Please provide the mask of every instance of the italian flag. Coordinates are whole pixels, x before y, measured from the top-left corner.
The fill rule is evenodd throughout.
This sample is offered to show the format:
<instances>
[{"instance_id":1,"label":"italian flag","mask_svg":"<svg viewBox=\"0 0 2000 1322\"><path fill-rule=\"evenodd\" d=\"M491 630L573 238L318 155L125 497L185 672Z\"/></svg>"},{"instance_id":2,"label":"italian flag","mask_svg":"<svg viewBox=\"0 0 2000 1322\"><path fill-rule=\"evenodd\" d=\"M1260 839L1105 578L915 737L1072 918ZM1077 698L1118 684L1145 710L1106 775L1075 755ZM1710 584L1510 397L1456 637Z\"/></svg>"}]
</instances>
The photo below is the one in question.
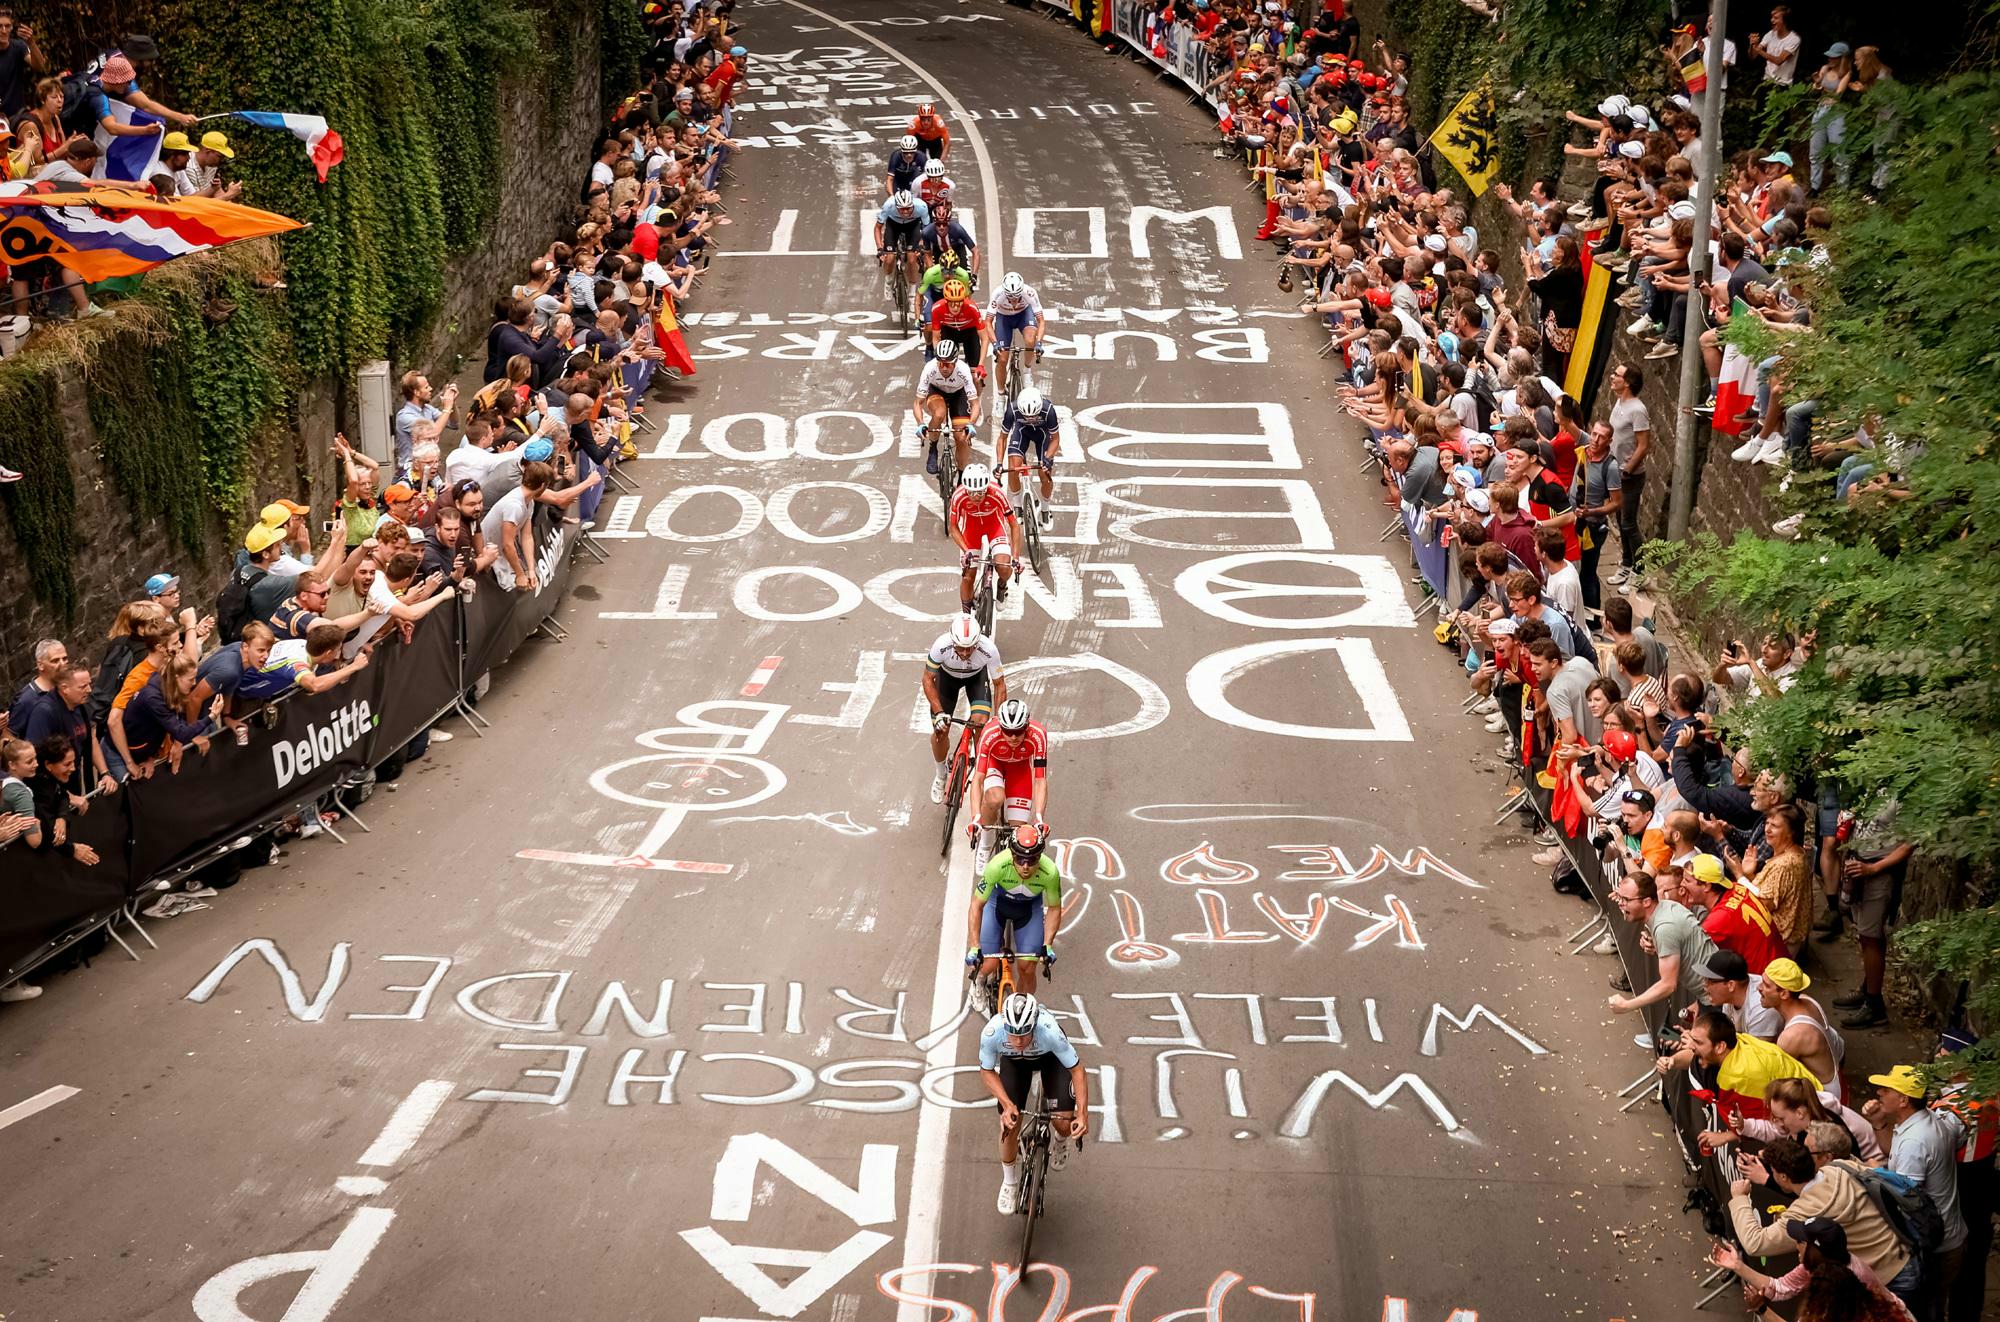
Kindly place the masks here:
<instances>
[{"instance_id":1,"label":"italian flag","mask_svg":"<svg viewBox=\"0 0 2000 1322\"><path fill-rule=\"evenodd\" d=\"M1732 344L1725 346L1715 397L1711 426L1714 431L1734 437L1740 435L1753 420L1742 415L1755 410L1755 363Z\"/></svg>"}]
</instances>

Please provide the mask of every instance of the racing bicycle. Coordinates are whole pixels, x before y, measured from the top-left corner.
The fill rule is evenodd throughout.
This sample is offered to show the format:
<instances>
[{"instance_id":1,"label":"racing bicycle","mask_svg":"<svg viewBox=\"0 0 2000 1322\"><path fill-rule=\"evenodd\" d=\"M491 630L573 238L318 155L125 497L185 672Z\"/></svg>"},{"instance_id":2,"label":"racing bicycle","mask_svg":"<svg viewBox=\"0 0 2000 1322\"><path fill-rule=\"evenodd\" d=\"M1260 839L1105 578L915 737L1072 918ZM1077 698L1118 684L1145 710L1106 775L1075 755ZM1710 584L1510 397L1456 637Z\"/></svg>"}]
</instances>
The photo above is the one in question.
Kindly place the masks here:
<instances>
[{"instance_id":1,"label":"racing bicycle","mask_svg":"<svg viewBox=\"0 0 2000 1322\"><path fill-rule=\"evenodd\" d=\"M1022 477L1022 502L1020 512L1026 556L1038 579L1046 585L1048 579L1048 556L1043 540L1041 521L1043 498L1039 489L1039 472L1033 465L1025 465Z\"/></svg>"},{"instance_id":2,"label":"racing bicycle","mask_svg":"<svg viewBox=\"0 0 2000 1322\"><path fill-rule=\"evenodd\" d=\"M908 240L898 237L892 245L893 258L890 279L890 291L897 314L900 333L907 335L913 333L914 327L913 319L912 294L907 266L909 255L911 251Z\"/></svg>"},{"instance_id":3,"label":"racing bicycle","mask_svg":"<svg viewBox=\"0 0 2000 1322\"><path fill-rule=\"evenodd\" d=\"M992 538L982 538L981 547L976 557L973 592L973 613L982 631L989 637L993 636L997 588L997 568L994 558Z\"/></svg>"},{"instance_id":4,"label":"racing bicycle","mask_svg":"<svg viewBox=\"0 0 2000 1322\"><path fill-rule=\"evenodd\" d=\"M1022 1163L1023 1180L1015 1212L1024 1218L1018 1268L1024 1273L1029 1260L1037 1221L1045 1214L1047 1181L1050 1171L1051 1145L1054 1140L1053 1111L1044 1105L1041 1076L1038 1070L1031 1078L1026 1099L1018 1114L1019 1138L1019 1159ZM1077 1139L1079 1152L1083 1141Z\"/></svg>"},{"instance_id":5,"label":"racing bicycle","mask_svg":"<svg viewBox=\"0 0 2000 1322\"><path fill-rule=\"evenodd\" d=\"M947 428L949 439L939 434L936 424L926 423L922 429L921 434L927 446L936 446L939 453L939 470L937 479L947 530L949 526L951 500L956 491L960 476L956 455L957 443L962 440L970 443L971 433L968 427L954 425Z\"/></svg>"},{"instance_id":6,"label":"racing bicycle","mask_svg":"<svg viewBox=\"0 0 2000 1322\"><path fill-rule=\"evenodd\" d=\"M967 974L973 985L972 992L974 1010L990 1017L1017 989L1014 973L1014 964L1018 956L1015 946L1016 929L1013 921L1003 919L1001 925L1000 967L996 974L981 977L976 964ZM1011 844L1012 826L999 827L1000 843L996 846L994 858ZM1045 979L1054 979L1054 963L1045 963L1040 975Z\"/></svg>"},{"instance_id":7,"label":"racing bicycle","mask_svg":"<svg viewBox=\"0 0 2000 1322\"><path fill-rule=\"evenodd\" d=\"M969 720L950 714L947 726L955 725L961 728L950 756L943 800L943 821L941 857L949 856L959 812L973 768L975 728Z\"/></svg>"},{"instance_id":8,"label":"racing bicycle","mask_svg":"<svg viewBox=\"0 0 2000 1322\"><path fill-rule=\"evenodd\" d=\"M1030 384L1030 371L1025 360L1029 350L1025 347L1023 334L1017 329L1010 338L1010 343L1006 348L1008 363L1003 388L1007 405L1011 408L1015 406L1020 391ZM1001 349L996 345L995 358L999 357Z\"/></svg>"}]
</instances>

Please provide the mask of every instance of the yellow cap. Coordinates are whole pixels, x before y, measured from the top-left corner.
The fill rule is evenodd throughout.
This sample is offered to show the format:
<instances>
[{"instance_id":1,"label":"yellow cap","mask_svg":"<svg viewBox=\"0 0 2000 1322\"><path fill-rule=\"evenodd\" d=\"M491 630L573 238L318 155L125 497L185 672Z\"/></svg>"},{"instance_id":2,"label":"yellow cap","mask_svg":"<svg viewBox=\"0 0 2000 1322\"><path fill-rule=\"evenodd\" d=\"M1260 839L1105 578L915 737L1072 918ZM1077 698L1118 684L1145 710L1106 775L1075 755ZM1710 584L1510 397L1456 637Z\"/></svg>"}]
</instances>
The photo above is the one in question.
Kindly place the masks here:
<instances>
[{"instance_id":1,"label":"yellow cap","mask_svg":"<svg viewBox=\"0 0 2000 1322\"><path fill-rule=\"evenodd\" d=\"M193 144L184 133L176 131L166 134L161 140L159 149L162 153L175 152L192 152L194 148Z\"/></svg>"},{"instance_id":2,"label":"yellow cap","mask_svg":"<svg viewBox=\"0 0 2000 1322\"><path fill-rule=\"evenodd\" d=\"M284 539L285 531L283 527L274 528L260 522L249 530L244 542L245 548L253 553L259 553Z\"/></svg>"},{"instance_id":3,"label":"yellow cap","mask_svg":"<svg viewBox=\"0 0 2000 1322\"><path fill-rule=\"evenodd\" d=\"M1762 973L1763 980L1795 994L1803 993L1811 986L1812 981L1796 962L1787 957L1771 960Z\"/></svg>"},{"instance_id":4,"label":"yellow cap","mask_svg":"<svg viewBox=\"0 0 2000 1322\"><path fill-rule=\"evenodd\" d=\"M1734 886L1733 880L1729 878L1720 861L1715 856L1707 854L1699 854L1688 864L1687 871L1695 880L1704 884L1730 889Z\"/></svg>"},{"instance_id":5,"label":"yellow cap","mask_svg":"<svg viewBox=\"0 0 2000 1322\"><path fill-rule=\"evenodd\" d=\"M1897 1091L1915 1100L1921 1101L1926 1091L1924 1083L1913 1066L1898 1065L1885 1074L1869 1076L1869 1083Z\"/></svg>"},{"instance_id":6,"label":"yellow cap","mask_svg":"<svg viewBox=\"0 0 2000 1322\"><path fill-rule=\"evenodd\" d=\"M226 135L218 131L211 131L204 134L201 140L201 147L205 149L215 151L227 158L233 159L235 154L228 141Z\"/></svg>"}]
</instances>

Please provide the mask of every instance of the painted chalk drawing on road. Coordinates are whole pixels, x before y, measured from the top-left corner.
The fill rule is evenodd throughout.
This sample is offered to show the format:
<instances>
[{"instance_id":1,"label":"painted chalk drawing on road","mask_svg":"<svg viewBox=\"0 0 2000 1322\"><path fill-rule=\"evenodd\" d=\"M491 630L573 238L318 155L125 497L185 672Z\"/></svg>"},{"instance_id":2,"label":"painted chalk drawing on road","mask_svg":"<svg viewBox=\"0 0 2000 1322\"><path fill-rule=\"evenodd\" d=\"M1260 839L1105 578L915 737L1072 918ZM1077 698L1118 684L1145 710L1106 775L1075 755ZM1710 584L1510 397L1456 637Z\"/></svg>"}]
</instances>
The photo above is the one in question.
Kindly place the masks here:
<instances>
[{"instance_id":1,"label":"painted chalk drawing on road","mask_svg":"<svg viewBox=\"0 0 2000 1322\"><path fill-rule=\"evenodd\" d=\"M220 993L271 987L244 968L269 970L287 1015L304 1026L335 1020L385 1025L461 1019L493 1032L492 1056L458 1096L463 1102L560 1107L593 1103L639 1110L697 1103L726 1107L806 1106L829 1113L896 1114L927 1104L952 1110L990 1107L973 1063L932 1069L920 1053L941 1034L957 1034L970 1024L969 1006L919 1032L903 990L883 1002L841 986L811 990L799 981L608 980L591 991L571 968L530 968L473 976L450 956L387 953L374 957L387 971L355 977L351 944L333 946L316 990L272 940L253 937L229 953L186 996L191 1003L208 1004ZM1235 1139L1309 1140L1317 1121L1355 1107L1463 1141L1476 1141L1461 1114L1425 1074L1457 1036L1477 1034L1489 1044L1510 1044L1528 1059L1552 1054L1526 1030L1484 1004L1394 1003L1369 995L1272 996L1256 991L1159 989L1098 993L1049 992L1044 1001L1076 1045L1092 1049L1094 1125L1104 1143L1122 1143L1144 1114L1145 1089L1121 1089L1121 1078L1148 1078L1158 1141L1190 1134L1186 1098L1219 1094ZM1325 1069L1321 1045L1352 1047L1339 1069ZM835 1041L865 1054L825 1059ZM405 965L430 966L420 983L400 973ZM1260 1115L1268 1127L1261 1135L1249 1124Z\"/></svg>"},{"instance_id":2,"label":"painted chalk drawing on road","mask_svg":"<svg viewBox=\"0 0 2000 1322\"><path fill-rule=\"evenodd\" d=\"M1150 1264L1133 1269L1117 1292L1100 1302L1075 1297L1070 1272L1058 1264L1033 1260L1024 1272L1013 1263L940 1262L905 1265L878 1274L877 1291L894 1302L943 1311L925 1314L937 1322L1007 1322L1007 1305L1017 1288L1047 1298L1038 1315L1040 1322L1095 1316L1130 1322L1152 1315L1154 1322L1225 1322L1225 1317L1253 1322L1315 1322L1319 1291L1290 1292L1249 1283L1244 1275L1229 1269L1218 1273L1197 1299L1165 1298L1146 1288L1161 1270ZM1430 1322L1411 1315L1406 1298L1385 1295L1379 1322ZM1479 1314L1473 1307L1451 1306L1440 1322L1478 1322ZM1244 1289L1232 1305L1230 1299L1239 1286ZM1349 1313L1354 1322L1375 1322ZM1147 1311L1138 1311L1143 1294ZM1160 1306L1174 1311L1152 1314ZM1269 1308L1245 1296L1268 1302Z\"/></svg>"}]
</instances>

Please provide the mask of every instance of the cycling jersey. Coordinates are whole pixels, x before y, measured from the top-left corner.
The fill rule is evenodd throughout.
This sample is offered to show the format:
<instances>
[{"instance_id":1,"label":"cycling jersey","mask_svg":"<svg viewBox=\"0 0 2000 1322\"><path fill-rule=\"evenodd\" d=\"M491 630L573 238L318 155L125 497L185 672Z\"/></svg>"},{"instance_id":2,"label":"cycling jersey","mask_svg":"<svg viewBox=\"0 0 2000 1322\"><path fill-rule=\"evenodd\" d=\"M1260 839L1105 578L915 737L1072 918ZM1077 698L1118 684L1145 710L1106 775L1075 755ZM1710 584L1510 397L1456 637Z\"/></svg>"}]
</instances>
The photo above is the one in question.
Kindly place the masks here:
<instances>
[{"instance_id":1,"label":"cycling jersey","mask_svg":"<svg viewBox=\"0 0 2000 1322\"><path fill-rule=\"evenodd\" d=\"M1031 319L1039 318L1042 314L1037 291L1030 287L1025 287L1019 295L1010 295L1003 289L996 290L989 301L988 312L990 316L1028 314Z\"/></svg>"},{"instance_id":2,"label":"cycling jersey","mask_svg":"<svg viewBox=\"0 0 2000 1322\"><path fill-rule=\"evenodd\" d=\"M948 270L941 264L934 263L926 269L918 284L918 292L926 298L926 319L931 301L941 296L942 287L945 281L952 278L965 278L964 267L955 267Z\"/></svg>"},{"instance_id":3,"label":"cycling jersey","mask_svg":"<svg viewBox=\"0 0 2000 1322\"><path fill-rule=\"evenodd\" d=\"M981 1033L979 1051L981 1069L997 1070L1003 1057L1022 1059L1052 1054L1065 1068L1075 1068L1079 1058L1074 1048L1047 1009L1040 1009L1029 1046L1025 1049L1016 1049L1011 1044L1001 1016L996 1014Z\"/></svg>"},{"instance_id":4,"label":"cycling jersey","mask_svg":"<svg viewBox=\"0 0 2000 1322\"><path fill-rule=\"evenodd\" d=\"M952 180L942 177L934 178L925 176L918 179L914 190L918 196L928 204L935 205L939 200L950 200L954 185Z\"/></svg>"},{"instance_id":5,"label":"cycling jersey","mask_svg":"<svg viewBox=\"0 0 2000 1322\"><path fill-rule=\"evenodd\" d=\"M1039 721L1031 721L1019 739L1005 733L995 721L990 721L983 727L978 744L974 780L979 783L989 776L1002 782L1008 798L1029 799L1033 781L1046 780L1048 751L1047 736Z\"/></svg>"},{"instance_id":6,"label":"cycling jersey","mask_svg":"<svg viewBox=\"0 0 2000 1322\"><path fill-rule=\"evenodd\" d=\"M918 395L923 396L934 392L941 394L968 393L973 390L974 384L969 370L963 360L955 362L949 370L941 370L938 361L934 359L926 363L918 383Z\"/></svg>"},{"instance_id":7,"label":"cycling jersey","mask_svg":"<svg viewBox=\"0 0 2000 1322\"><path fill-rule=\"evenodd\" d=\"M978 330L985 326L985 316L971 299L967 298L954 307L948 301L940 299L931 311L930 328L934 334L947 331Z\"/></svg>"},{"instance_id":8,"label":"cycling jersey","mask_svg":"<svg viewBox=\"0 0 2000 1322\"><path fill-rule=\"evenodd\" d=\"M886 171L893 185L893 190L907 189L920 174L929 159L922 150L906 152L898 148L889 155Z\"/></svg>"},{"instance_id":9,"label":"cycling jersey","mask_svg":"<svg viewBox=\"0 0 2000 1322\"><path fill-rule=\"evenodd\" d=\"M1056 437L1059 425L1058 412L1055 403L1045 397L1038 413L1031 415L1022 414L1010 402L1004 407L1002 423L1011 440L1018 438L1025 442L1039 445Z\"/></svg>"},{"instance_id":10,"label":"cycling jersey","mask_svg":"<svg viewBox=\"0 0 2000 1322\"><path fill-rule=\"evenodd\" d=\"M933 116L928 119L920 115L913 118L907 131L922 142L935 142L941 144L949 141L949 131L941 118Z\"/></svg>"},{"instance_id":11,"label":"cycling jersey","mask_svg":"<svg viewBox=\"0 0 2000 1322\"><path fill-rule=\"evenodd\" d=\"M912 208L907 214L900 212L892 198L884 202L877 215L877 221L887 226L900 227L908 231L913 226L912 234L918 234L931 223L929 206L920 199L913 199Z\"/></svg>"},{"instance_id":12,"label":"cycling jersey","mask_svg":"<svg viewBox=\"0 0 2000 1322\"><path fill-rule=\"evenodd\" d=\"M1004 851L989 862L985 872L975 885L975 897L989 901L997 895L1030 903L1038 898L1044 905L1060 907L1062 901L1061 874L1054 861L1046 856L1039 860L1035 869L1025 877L1020 873L1010 852Z\"/></svg>"},{"instance_id":13,"label":"cycling jersey","mask_svg":"<svg viewBox=\"0 0 2000 1322\"><path fill-rule=\"evenodd\" d=\"M1004 547L1005 524L1015 519L1014 511L1001 491L990 484L986 491L976 497L962 486L954 492L950 505L950 521L963 529L998 530L992 540ZM968 533L966 544L968 548L976 548L979 538Z\"/></svg>"},{"instance_id":14,"label":"cycling jersey","mask_svg":"<svg viewBox=\"0 0 2000 1322\"><path fill-rule=\"evenodd\" d=\"M961 659L946 632L930 648L926 658L926 669L961 678L983 673L989 680L999 678L1002 662L996 646L989 638L982 634L974 646L969 658Z\"/></svg>"},{"instance_id":15,"label":"cycling jersey","mask_svg":"<svg viewBox=\"0 0 2000 1322\"><path fill-rule=\"evenodd\" d=\"M970 231L954 217L940 223L935 220L922 231L922 245L927 251L938 252L948 248L959 255L962 263L976 247L976 243Z\"/></svg>"}]
</instances>

